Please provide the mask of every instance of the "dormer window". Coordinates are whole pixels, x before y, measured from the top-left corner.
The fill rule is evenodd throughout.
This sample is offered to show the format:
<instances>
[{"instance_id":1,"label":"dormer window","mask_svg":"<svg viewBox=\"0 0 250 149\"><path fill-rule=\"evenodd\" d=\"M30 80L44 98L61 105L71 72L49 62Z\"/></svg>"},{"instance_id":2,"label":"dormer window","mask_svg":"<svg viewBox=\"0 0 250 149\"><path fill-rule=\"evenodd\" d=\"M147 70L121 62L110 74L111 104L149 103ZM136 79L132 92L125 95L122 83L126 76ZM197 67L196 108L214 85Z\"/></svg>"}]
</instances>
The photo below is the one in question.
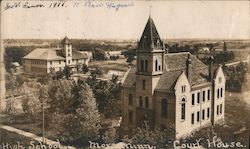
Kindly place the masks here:
<instances>
[{"instance_id":1,"label":"dormer window","mask_svg":"<svg viewBox=\"0 0 250 149\"><path fill-rule=\"evenodd\" d=\"M157 43L157 47L160 47L160 42L158 38Z\"/></svg>"}]
</instances>

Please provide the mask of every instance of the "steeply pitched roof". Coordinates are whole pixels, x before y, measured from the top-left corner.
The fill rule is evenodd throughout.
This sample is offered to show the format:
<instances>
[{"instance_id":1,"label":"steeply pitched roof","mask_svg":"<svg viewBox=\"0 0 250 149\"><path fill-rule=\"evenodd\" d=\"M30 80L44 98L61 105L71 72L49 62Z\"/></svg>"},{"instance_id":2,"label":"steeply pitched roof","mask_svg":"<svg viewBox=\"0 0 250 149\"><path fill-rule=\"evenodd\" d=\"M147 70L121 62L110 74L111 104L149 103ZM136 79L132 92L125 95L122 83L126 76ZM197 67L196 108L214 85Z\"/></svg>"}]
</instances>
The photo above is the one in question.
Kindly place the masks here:
<instances>
[{"instance_id":1,"label":"steeply pitched roof","mask_svg":"<svg viewBox=\"0 0 250 149\"><path fill-rule=\"evenodd\" d=\"M138 50L143 50L150 51L154 50L151 48L156 47L157 47L158 41L160 46L163 46L163 42L161 40L155 25L152 18L150 16L145 27L142 35L138 44Z\"/></svg>"},{"instance_id":2,"label":"steeply pitched roof","mask_svg":"<svg viewBox=\"0 0 250 149\"><path fill-rule=\"evenodd\" d=\"M184 70L185 73L186 71L186 61L188 60L188 56L191 60L191 68L190 66L191 72L191 78L190 82L191 86L198 85L204 83L209 82L208 77L208 67L199 60L199 59L187 52L184 53L179 53L165 54L165 68L166 68L160 78L157 85L156 86L156 90L174 91L173 90L175 85L178 78ZM124 82L125 87L126 86L134 86L136 82L136 69L134 68L135 69L131 69L127 77Z\"/></svg>"},{"instance_id":3,"label":"steeply pitched roof","mask_svg":"<svg viewBox=\"0 0 250 149\"><path fill-rule=\"evenodd\" d=\"M61 44L71 44L71 42L67 36L64 36L66 37L62 40Z\"/></svg>"},{"instance_id":4,"label":"steeply pitched roof","mask_svg":"<svg viewBox=\"0 0 250 149\"><path fill-rule=\"evenodd\" d=\"M136 80L136 68L134 67L132 68L131 68L127 75L123 84L125 86L131 86L129 87L135 86Z\"/></svg>"}]
</instances>

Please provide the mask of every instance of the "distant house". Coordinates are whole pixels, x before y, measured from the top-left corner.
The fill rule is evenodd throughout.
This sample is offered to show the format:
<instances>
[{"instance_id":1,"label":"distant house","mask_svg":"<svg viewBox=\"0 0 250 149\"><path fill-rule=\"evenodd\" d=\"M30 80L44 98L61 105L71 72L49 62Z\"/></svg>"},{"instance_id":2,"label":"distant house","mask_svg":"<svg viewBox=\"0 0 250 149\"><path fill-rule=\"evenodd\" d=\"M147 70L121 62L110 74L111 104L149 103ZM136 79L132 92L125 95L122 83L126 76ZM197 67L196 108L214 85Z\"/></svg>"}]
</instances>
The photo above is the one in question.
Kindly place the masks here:
<instances>
[{"instance_id":1,"label":"distant house","mask_svg":"<svg viewBox=\"0 0 250 149\"><path fill-rule=\"evenodd\" d=\"M20 62L13 62L11 63L14 73L21 73L22 72L22 68L24 68L18 63Z\"/></svg>"},{"instance_id":2,"label":"distant house","mask_svg":"<svg viewBox=\"0 0 250 149\"><path fill-rule=\"evenodd\" d=\"M72 48L72 46L71 41L67 38L69 37L65 37L62 41L61 43L61 47L55 48L38 48L34 50L23 58L24 60L24 68L26 72L36 74L44 74L49 73L52 71L56 72L57 71L61 71L66 67L64 66L68 66L73 70L71 71L76 71L76 66L79 64L84 64L88 65L88 60L89 62L88 55L83 53L82 53L77 50Z\"/></svg>"}]
</instances>

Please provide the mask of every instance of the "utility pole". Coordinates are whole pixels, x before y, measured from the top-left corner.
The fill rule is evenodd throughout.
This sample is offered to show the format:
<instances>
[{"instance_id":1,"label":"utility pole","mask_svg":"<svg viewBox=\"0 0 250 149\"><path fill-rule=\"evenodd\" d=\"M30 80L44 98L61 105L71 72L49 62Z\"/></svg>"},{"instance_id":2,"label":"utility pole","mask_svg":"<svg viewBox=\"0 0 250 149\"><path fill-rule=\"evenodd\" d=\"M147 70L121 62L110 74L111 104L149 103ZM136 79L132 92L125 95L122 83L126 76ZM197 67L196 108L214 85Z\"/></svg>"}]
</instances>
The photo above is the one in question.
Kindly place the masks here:
<instances>
[{"instance_id":1,"label":"utility pole","mask_svg":"<svg viewBox=\"0 0 250 149\"><path fill-rule=\"evenodd\" d=\"M43 123L42 126L43 124L42 128L43 126L42 131L42 142L45 143L44 135L45 137L44 133L45 135L45 129L44 131L45 127L45 124L44 126L45 117L44 106L44 102L43 100L42 107L42 112L43 116L42 120L43 118L42 123Z\"/></svg>"}]
</instances>

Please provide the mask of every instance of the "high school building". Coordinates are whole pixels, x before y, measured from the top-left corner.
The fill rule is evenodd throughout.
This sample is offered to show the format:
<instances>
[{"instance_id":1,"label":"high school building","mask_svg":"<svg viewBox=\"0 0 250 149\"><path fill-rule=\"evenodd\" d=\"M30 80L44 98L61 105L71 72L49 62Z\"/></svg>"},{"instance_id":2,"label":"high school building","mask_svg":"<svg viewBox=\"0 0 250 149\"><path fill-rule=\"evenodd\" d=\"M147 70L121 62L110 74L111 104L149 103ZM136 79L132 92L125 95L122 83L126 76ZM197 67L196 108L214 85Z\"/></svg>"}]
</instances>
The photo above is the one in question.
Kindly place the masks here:
<instances>
[{"instance_id":1,"label":"high school building","mask_svg":"<svg viewBox=\"0 0 250 149\"><path fill-rule=\"evenodd\" d=\"M72 48L72 46L71 41L67 38L69 37L65 37L62 41L61 43L61 47L59 48L38 48L34 50L23 58L24 60L24 68L26 72L36 74L44 74L49 73L52 71L62 71L65 66L69 66L74 72L76 69L76 65L79 64L84 64L88 65L88 60L89 62L88 55L83 53L82 53L77 50Z\"/></svg>"},{"instance_id":2,"label":"high school building","mask_svg":"<svg viewBox=\"0 0 250 149\"><path fill-rule=\"evenodd\" d=\"M188 52L182 53L166 53L164 45L159 35L155 25L151 17L149 17L148 21L139 42L138 42L136 54L137 54L137 62L136 67L130 69L123 84L123 88L121 96L123 103L123 113L122 126L123 132L129 134L134 129L141 126L146 121L153 126L163 130L171 126L174 130L174 134L175 138L180 138L187 135L196 130L206 125L212 125L224 119L225 95L225 79L221 66L214 72L213 65L213 59L211 59L210 65L207 66L194 56Z\"/></svg>"}]
</instances>

